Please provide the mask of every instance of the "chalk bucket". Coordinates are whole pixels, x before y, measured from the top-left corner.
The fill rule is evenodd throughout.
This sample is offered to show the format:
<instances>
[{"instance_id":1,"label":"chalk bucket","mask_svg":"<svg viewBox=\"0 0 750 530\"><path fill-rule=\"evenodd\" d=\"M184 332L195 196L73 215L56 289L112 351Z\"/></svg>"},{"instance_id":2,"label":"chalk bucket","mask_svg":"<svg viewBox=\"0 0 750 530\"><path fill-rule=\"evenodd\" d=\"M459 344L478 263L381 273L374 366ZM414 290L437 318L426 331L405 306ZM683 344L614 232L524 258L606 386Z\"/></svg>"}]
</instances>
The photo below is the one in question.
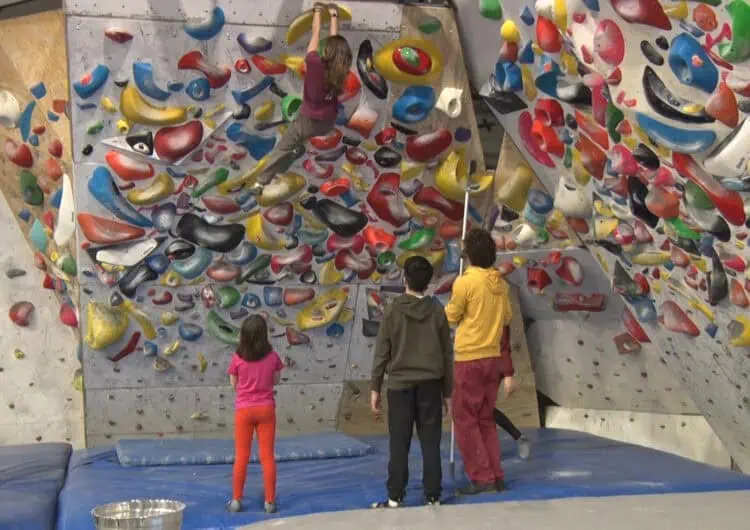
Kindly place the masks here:
<instances>
[{"instance_id":1,"label":"chalk bucket","mask_svg":"<svg viewBox=\"0 0 750 530\"><path fill-rule=\"evenodd\" d=\"M186 507L185 504L177 501L156 499L147 499L143 500L134 500L97 506L91 511L97 530L146 530L181 530L182 526L183 512Z\"/></svg>"}]
</instances>

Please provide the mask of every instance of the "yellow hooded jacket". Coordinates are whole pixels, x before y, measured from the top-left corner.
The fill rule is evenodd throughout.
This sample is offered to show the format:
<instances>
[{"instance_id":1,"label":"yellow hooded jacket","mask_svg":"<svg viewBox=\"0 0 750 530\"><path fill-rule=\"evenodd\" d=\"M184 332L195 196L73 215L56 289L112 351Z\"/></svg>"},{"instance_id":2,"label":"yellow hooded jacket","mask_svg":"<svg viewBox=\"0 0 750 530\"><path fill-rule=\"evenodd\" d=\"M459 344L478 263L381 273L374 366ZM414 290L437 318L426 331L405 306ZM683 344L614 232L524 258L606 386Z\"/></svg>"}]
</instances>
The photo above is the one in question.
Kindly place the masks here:
<instances>
[{"instance_id":1,"label":"yellow hooded jacket","mask_svg":"<svg viewBox=\"0 0 750 530\"><path fill-rule=\"evenodd\" d=\"M500 356L500 342L504 327L510 324L512 316L508 285L498 270L494 268L469 267L461 277L457 278L453 285L451 298L445 309L449 324L457 326L454 350L456 363Z\"/></svg>"}]
</instances>

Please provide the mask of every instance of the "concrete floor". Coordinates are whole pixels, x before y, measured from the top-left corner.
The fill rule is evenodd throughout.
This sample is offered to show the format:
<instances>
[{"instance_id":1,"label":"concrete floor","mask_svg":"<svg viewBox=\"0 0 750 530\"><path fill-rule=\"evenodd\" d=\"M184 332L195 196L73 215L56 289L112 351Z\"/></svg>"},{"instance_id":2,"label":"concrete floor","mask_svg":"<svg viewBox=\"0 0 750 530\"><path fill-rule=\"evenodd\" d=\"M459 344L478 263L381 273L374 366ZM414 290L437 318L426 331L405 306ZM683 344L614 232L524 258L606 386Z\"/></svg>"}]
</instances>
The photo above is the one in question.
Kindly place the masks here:
<instances>
[{"instance_id":1,"label":"concrete floor","mask_svg":"<svg viewBox=\"0 0 750 530\"><path fill-rule=\"evenodd\" d=\"M528 530L543 529L566 530L631 530L639 528L666 530L737 530L748 527L750 491L738 492L635 496L498 503L391 510L363 510L275 520L246 527L251 530L276 529L315 530L351 530L454 530L465 528L476 530Z\"/></svg>"}]
</instances>

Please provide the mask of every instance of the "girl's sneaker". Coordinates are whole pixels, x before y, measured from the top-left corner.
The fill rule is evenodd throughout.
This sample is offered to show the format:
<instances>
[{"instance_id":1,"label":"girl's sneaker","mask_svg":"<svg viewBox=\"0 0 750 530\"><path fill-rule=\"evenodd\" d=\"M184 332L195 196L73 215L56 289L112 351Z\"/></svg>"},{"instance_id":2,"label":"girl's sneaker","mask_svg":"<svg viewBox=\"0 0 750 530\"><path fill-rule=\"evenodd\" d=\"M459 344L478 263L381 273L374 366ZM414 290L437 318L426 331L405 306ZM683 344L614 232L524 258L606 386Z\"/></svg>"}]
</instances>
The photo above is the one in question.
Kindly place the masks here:
<instances>
[{"instance_id":1,"label":"girl's sneaker","mask_svg":"<svg viewBox=\"0 0 750 530\"><path fill-rule=\"evenodd\" d=\"M402 501L394 500L390 498L384 501L373 503L371 507L375 509L386 508L397 508L401 507Z\"/></svg>"},{"instance_id":2,"label":"girl's sneaker","mask_svg":"<svg viewBox=\"0 0 750 530\"><path fill-rule=\"evenodd\" d=\"M240 512L242 508L241 503L238 499L232 499L228 505L228 510L233 513L235 513Z\"/></svg>"},{"instance_id":3,"label":"girl's sneaker","mask_svg":"<svg viewBox=\"0 0 750 530\"><path fill-rule=\"evenodd\" d=\"M264 506L265 513L269 514L273 514L277 512L277 507L275 502L266 502L265 501Z\"/></svg>"},{"instance_id":4,"label":"girl's sneaker","mask_svg":"<svg viewBox=\"0 0 750 530\"><path fill-rule=\"evenodd\" d=\"M525 435L522 435L517 442L518 454L520 459L526 460L530 457L531 451L531 443Z\"/></svg>"}]
</instances>

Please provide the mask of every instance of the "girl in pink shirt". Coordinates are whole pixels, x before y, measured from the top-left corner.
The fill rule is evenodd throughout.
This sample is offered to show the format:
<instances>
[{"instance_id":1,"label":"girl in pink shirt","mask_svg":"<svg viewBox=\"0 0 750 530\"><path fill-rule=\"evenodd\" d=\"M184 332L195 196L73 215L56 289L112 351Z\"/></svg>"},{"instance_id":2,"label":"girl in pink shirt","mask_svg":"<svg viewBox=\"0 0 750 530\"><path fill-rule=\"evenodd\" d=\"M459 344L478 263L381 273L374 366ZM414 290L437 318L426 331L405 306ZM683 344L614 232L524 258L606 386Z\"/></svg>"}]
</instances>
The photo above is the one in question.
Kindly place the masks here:
<instances>
[{"instance_id":1,"label":"girl in pink shirt","mask_svg":"<svg viewBox=\"0 0 750 530\"><path fill-rule=\"evenodd\" d=\"M233 492L229 510L233 512L240 511L254 431L258 433L260 460L262 465L265 496L265 511L273 514L276 510L275 496L276 484L276 467L274 450L276 423L274 388L279 382L283 364L278 354L272 348L268 340L266 321L260 315L252 315L244 321L241 330L238 351L233 355L228 371L231 384L236 393L235 406L235 459L233 471Z\"/></svg>"},{"instance_id":2,"label":"girl in pink shirt","mask_svg":"<svg viewBox=\"0 0 750 530\"><path fill-rule=\"evenodd\" d=\"M273 151L264 161L265 167L257 177L251 191L256 194L261 194L264 186L271 182L275 175L287 171L292 164L305 153L304 143L312 137L328 135L334 128L338 111L338 97L343 91L343 87L352 63L352 52L345 38L338 34L338 7L334 4L323 5L317 2L313 9L314 13L311 38L307 48L302 107L296 119L289 124L288 129ZM327 9L330 19L330 30L321 54L319 55L320 37L323 9Z\"/></svg>"}]
</instances>

